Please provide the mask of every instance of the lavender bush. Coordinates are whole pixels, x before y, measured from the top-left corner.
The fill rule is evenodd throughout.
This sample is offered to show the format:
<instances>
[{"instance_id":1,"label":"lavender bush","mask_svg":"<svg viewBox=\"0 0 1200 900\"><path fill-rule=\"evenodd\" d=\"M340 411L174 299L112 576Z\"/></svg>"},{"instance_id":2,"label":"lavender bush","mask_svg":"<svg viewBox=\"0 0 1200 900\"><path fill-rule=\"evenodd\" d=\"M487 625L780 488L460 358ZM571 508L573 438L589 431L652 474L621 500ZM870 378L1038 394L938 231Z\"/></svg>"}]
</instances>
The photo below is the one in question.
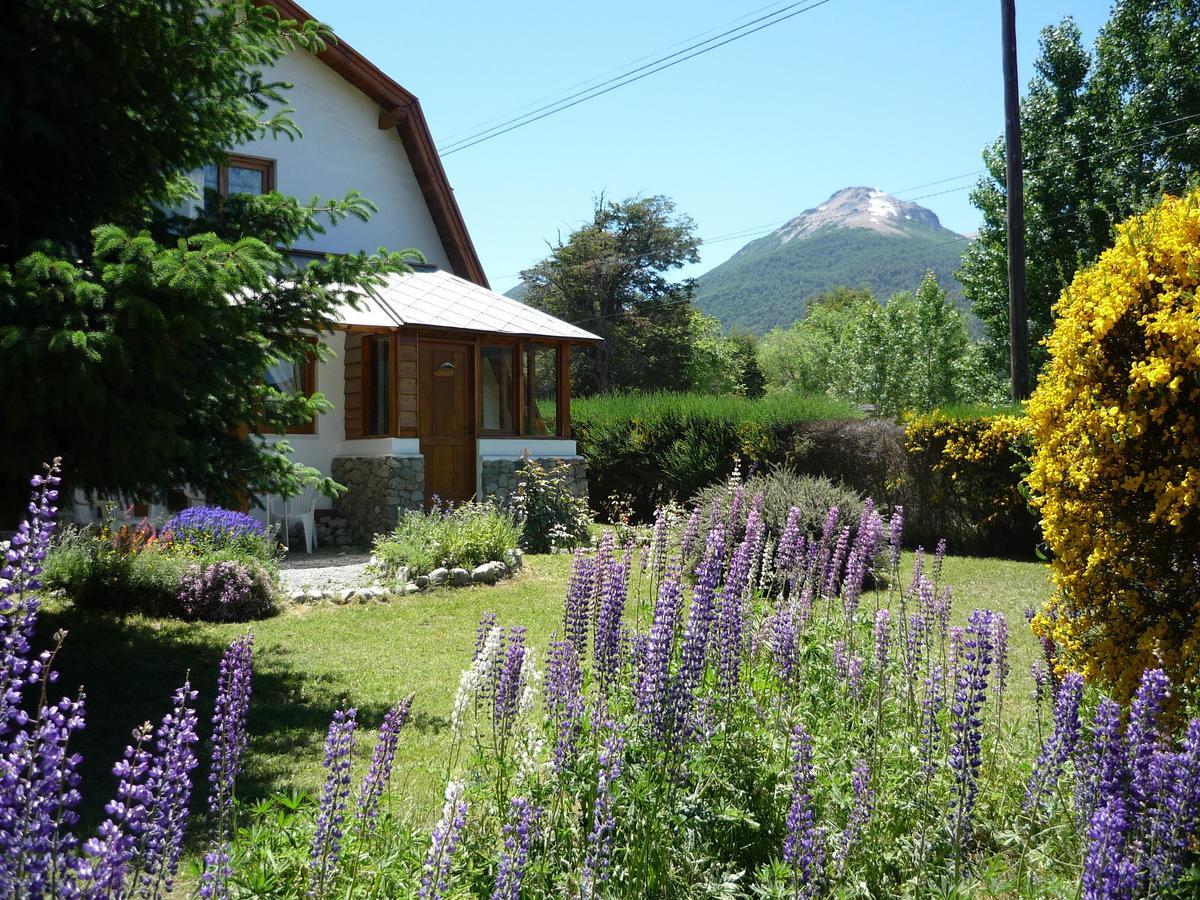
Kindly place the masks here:
<instances>
[{"instance_id":1,"label":"lavender bush","mask_svg":"<svg viewBox=\"0 0 1200 900\"><path fill-rule=\"evenodd\" d=\"M179 589L178 602L180 614L187 619L217 622L243 622L272 615L276 610L273 580L267 571L254 563L226 560L205 564L201 563L190 565L184 572Z\"/></svg>"},{"instance_id":2,"label":"lavender bush","mask_svg":"<svg viewBox=\"0 0 1200 900\"><path fill-rule=\"evenodd\" d=\"M186 545L198 552L217 550L233 550L266 559L274 556L274 545L267 525L247 513L213 506L198 506L182 510L167 520L159 530L160 537L172 543Z\"/></svg>"}]
</instances>

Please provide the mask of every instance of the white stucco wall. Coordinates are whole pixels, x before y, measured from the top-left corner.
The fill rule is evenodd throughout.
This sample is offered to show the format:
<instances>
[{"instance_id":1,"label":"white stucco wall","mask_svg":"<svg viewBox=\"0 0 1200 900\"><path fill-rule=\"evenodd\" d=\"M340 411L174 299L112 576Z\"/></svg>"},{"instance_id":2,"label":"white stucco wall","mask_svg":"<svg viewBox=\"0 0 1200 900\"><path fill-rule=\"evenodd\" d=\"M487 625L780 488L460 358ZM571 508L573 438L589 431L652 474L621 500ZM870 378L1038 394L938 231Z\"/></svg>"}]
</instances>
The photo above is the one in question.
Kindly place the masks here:
<instances>
[{"instance_id":1,"label":"white stucco wall","mask_svg":"<svg viewBox=\"0 0 1200 900\"><path fill-rule=\"evenodd\" d=\"M396 129L381 131L378 127L379 107L320 61L300 50L280 60L267 77L293 83L285 93L303 137L293 141L285 136L252 141L231 151L275 160L276 189L305 201L314 196L341 198L353 188L380 208L366 224L350 217L310 240L297 241L297 248L333 252L373 251L382 246L394 251L409 248L420 249L430 264L449 271L450 265ZM193 181L200 183L200 173L193 173Z\"/></svg>"}]
</instances>

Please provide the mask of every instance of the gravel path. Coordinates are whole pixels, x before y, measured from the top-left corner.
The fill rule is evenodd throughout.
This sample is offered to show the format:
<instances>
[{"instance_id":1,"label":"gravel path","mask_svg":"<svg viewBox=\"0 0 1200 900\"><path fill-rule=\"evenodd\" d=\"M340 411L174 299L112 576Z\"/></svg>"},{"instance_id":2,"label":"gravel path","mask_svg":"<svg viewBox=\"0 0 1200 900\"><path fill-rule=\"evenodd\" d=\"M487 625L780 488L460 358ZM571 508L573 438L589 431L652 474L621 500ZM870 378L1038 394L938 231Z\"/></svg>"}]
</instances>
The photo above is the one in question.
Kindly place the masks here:
<instances>
[{"instance_id":1,"label":"gravel path","mask_svg":"<svg viewBox=\"0 0 1200 900\"><path fill-rule=\"evenodd\" d=\"M348 588L361 588L373 583L366 573L369 554L319 550L311 555L300 552L291 553L280 565L280 573L285 593L301 590L314 589L335 591Z\"/></svg>"}]
</instances>

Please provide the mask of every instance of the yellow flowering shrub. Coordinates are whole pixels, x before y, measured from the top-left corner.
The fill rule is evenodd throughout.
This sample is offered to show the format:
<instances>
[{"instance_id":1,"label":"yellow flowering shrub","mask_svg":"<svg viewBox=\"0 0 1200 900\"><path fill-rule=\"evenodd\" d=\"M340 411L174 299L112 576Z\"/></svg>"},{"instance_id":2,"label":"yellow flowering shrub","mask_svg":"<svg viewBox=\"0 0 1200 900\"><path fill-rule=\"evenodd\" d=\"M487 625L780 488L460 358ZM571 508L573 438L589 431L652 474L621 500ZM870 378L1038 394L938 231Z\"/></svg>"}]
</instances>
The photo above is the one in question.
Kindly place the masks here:
<instances>
[{"instance_id":1,"label":"yellow flowering shrub","mask_svg":"<svg viewBox=\"0 0 1200 900\"><path fill-rule=\"evenodd\" d=\"M909 418L904 424L905 449L912 463L910 469L915 473L929 473L925 478L914 477L913 489L920 495L920 504L941 518L941 530L959 532L968 527L978 533L981 547L995 551L1017 550L1032 553L1035 537L1034 525L1021 486L1028 449L1028 422L1019 416L999 415L958 418L935 412ZM1013 539L1026 541L1023 547L1006 546ZM1006 545L996 544L1003 539Z\"/></svg>"},{"instance_id":2,"label":"yellow flowering shrub","mask_svg":"<svg viewBox=\"0 0 1200 900\"><path fill-rule=\"evenodd\" d=\"M1168 197L1150 213L1130 219L1118 228L1116 243L1092 265L1078 273L1057 304L1057 325L1046 341L1051 358L1027 407L1035 448L1028 482L1034 504L1039 508L1058 591L1034 620L1035 632L1056 641L1060 663L1109 684L1120 697L1130 696L1144 667L1164 666L1176 684L1196 681L1200 659L1200 436L1197 432L1200 399L1200 191L1183 198Z\"/></svg>"}]
</instances>

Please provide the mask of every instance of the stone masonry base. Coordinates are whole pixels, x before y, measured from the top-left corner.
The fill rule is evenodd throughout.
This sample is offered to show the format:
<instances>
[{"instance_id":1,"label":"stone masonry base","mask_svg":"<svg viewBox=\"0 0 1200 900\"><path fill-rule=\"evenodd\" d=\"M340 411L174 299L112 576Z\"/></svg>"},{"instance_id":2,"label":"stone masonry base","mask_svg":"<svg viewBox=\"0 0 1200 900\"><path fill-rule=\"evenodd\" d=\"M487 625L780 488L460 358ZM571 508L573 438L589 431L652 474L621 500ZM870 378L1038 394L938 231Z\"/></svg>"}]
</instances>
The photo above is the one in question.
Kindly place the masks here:
<instances>
[{"instance_id":1,"label":"stone masonry base","mask_svg":"<svg viewBox=\"0 0 1200 900\"><path fill-rule=\"evenodd\" d=\"M369 544L375 534L391 531L395 526L401 511L422 508L424 501L424 458L416 456L338 457L332 460L331 477L348 489L335 502L335 517L329 522L335 544Z\"/></svg>"}]
</instances>

